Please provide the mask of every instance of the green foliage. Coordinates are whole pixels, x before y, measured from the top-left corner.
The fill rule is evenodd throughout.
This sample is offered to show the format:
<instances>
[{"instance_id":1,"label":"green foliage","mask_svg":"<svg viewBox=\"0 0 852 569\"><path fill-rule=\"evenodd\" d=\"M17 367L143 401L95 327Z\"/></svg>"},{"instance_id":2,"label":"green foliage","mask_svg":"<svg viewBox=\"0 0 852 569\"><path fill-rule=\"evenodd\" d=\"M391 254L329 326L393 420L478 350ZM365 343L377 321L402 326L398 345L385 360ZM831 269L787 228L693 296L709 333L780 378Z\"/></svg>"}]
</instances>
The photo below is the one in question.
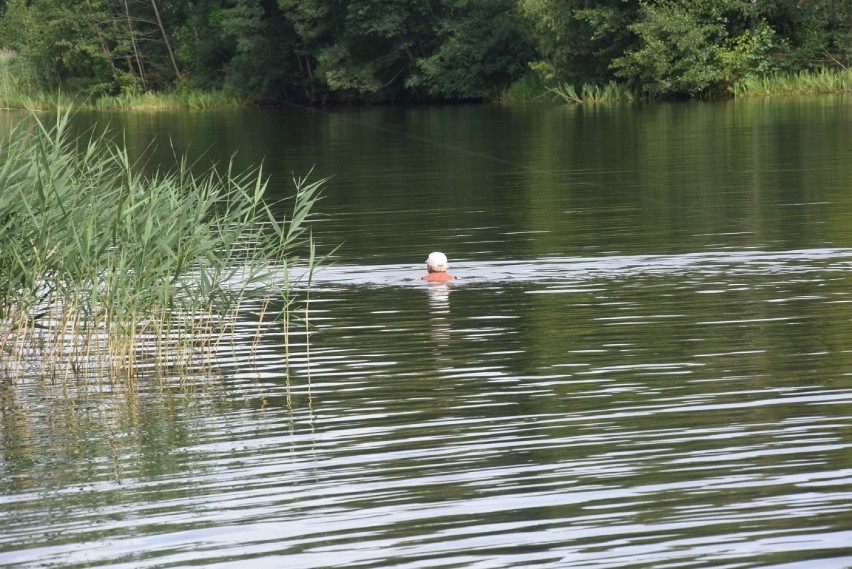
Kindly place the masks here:
<instances>
[{"instance_id":1,"label":"green foliage","mask_svg":"<svg viewBox=\"0 0 852 569\"><path fill-rule=\"evenodd\" d=\"M68 90L83 91L97 95L135 89L163 88L179 77L168 54L170 43L158 24L172 13L166 9L170 4L161 0L127 0L119 3L106 0L88 0L84 2L63 2L59 0L10 0L0 20L0 45L18 53L22 75L34 79L42 89L53 90L59 87Z\"/></svg>"},{"instance_id":2,"label":"green foliage","mask_svg":"<svg viewBox=\"0 0 852 569\"><path fill-rule=\"evenodd\" d=\"M260 100L266 100L276 97L288 75L295 74L294 59L294 39L291 27L283 16L274 0L235 0L227 7L221 7L212 14L215 31L228 47L231 54L224 75L224 88L229 92Z\"/></svg>"},{"instance_id":3,"label":"green foliage","mask_svg":"<svg viewBox=\"0 0 852 569\"><path fill-rule=\"evenodd\" d=\"M790 61L786 69L793 70L814 69L826 66L845 68L852 66L852 3L847 0L810 0L806 3L776 0L762 0L758 5L758 15L762 18L788 42L789 48L783 55Z\"/></svg>"},{"instance_id":4,"label":"green foliage","mask_svg":"<svg viewBox=\"0 0 852 569\"><path fill-rule=\"evenodd\" d=\"M323 0L277 0L299 38L297 52L304 89L311 99L331 97L340 100L384 100L415 97L430 98L476 99L493 96L525 71L526 60L532 55L518 22L513 0L353 0L334 2Z\"/></svg>"},{"instance_id":5,"label":"green foliage","mask_svg":"<svg viewBox=\"0 0 852 569\"><path fill-rule=\"evenodd\" d=\"M616 77L611 65L613 59L620 55L633 44L634 39L629 25L636 20L637 6L636 1L607 0L591 3L584 0L518 0L519 9L528 26L528 34L540 57L539 70L548 70L541 78L552 84L589 82L594 83L606 83Z\"/></svg>"},{"instance_id":6,"label":"green foliage","mask_svg":"<svg viewBox=\"0 0 852 569\"><path fill-rule=\"evenodd\" d=\"M509 103L516 102L522 102L538 100L545 100L548 95L548 88L537 73L530 72L513 82L505 89L500 98L501 101Z\"/></svg>"},{"instance_id":7,"label":"green foliage","mask_svg":"<svg viewBox=\"0 0 852 569\"><path fill-rule=\"evenodd\" d=\"M183 69L200 88L222 88L229 59L234 56L235 49L232 40L224 38L218 26L221 13L219 9L221 4L220 0L193 0L192 9L188 9L176 16L173 32L175 40L175 54Z\"/></svg>"},{"instance_id":8,"label":"green foliage","mask_svg":"<svg viewBox=\"0 0 852 569\"><path fill-rule=\"evenodd\" d=\"M0 46L15 50L18 56L17 65L19 75L48 89L63 87L71 89L80 88L100 88L111 81L111 61L99 44L100 34L95 23L99 18L96 11L98 2L62 4L54 1L36 0L29 2L22 0L9 0L0 23Z\"/></svg>"},{"instance_id":9,"label":"green foliage","mask_svg":"<svg viewBox=\"0 0 852 569\"><path fill-rule=\"evenodd\" d=\"M0 49L0 106L10 108L8 102L19 93L31 90L32 85L23 85L25 78L25 74L16 70L15 65L18 58L14 52L4 49Z\"/></svg>"},{"instance_id":10,"label":"green foliage","mask_svg":"<svg viewBox=\"0 0 852 569\"><path fill-rule=\"evenodd\" d=\"M304 93L305 98L314 102L321 97L321 93L327 91L328 87L321 74L317 74L316 69L319 56L324 49L332 45L336 38L340 37L344 28L345 12L342 2L333 2L313 0L278 0L279 7L292 27L297 40L294 49L299 71L290 81Z\"/></svg>"},{"instance_id":11,"label":"green foliage","mask_svg":"<svg viewBox=\"0 0 852 569\"><path fill-rule=\"evenodd\" d=\"M444 2L443 8L448 13L437 21L437 31L438 43L431 55L417 59L417 70L407 81L407 86L424 89L429 95L445 98L472 99L494 98L496 93L503 91L513 78L523 75L526 71L526 62L534 55L524 38L517 22L519 15L515 9L513 0L456 0Z\"/></svg>"},{"instance_id":12,"label":"green foliage","mask_svg":"<svg viewBox=\"0 0 852 569\"><path fill-rule=\"evenodd\" d=\"M725 92L733 82L744 76L780 73L832 64L848 68L852 49L852 5L846 0L816 0L803 10L796 2L781 0L711 0L601 1L593 4L579 0L519 0L519 5L529 24L533 40L542 58L531 66L551 88L568 93L571 85L605 85L615 76L651 96L704 96Z\"/></svg>"},{"instance_id":13,"label":"green foliage","mask_svg":"<svg viewBox=\"0 0 852 569\"><path fill-rule=\"evenodd\" d=\"M852 8L847 0L817 0L804 9L794 3L782 0L750 1L740 0L661 0L642 3L638 19L629 27L638 37L637 45L614 60L612 65L619 75L653 96L691 95L696 96L723 92L743 76L762 77L822 67L829 63L844 68L848 67L852 50Z\"/></svg>"},{"instance_id":14,"label":"green foliage","mask_svg":"<svg viewBox=\"0 0 852 569\"><path fill-rule=\"evenodd\" d=\"M741 16L745 15L745 5L739 0L664 0L657 2L642 2L639 20L630 27L639 39L638 45L613 61L613 67L618 70L618 74L630 83L641 87L652 96L669 96L683 94L694 96L722 89L729 74L723 62L723 53L729 43L729 27Z\"/></svg>"},{"instance_id":15,"label":"green foliage","mask_svg":"<svg viewBox=\"0 0 852 569\"><path fill-rule=\"evenodd\" d=\"M219 340L233 330L243 303L255 297L292 302L289 271L301 249L314 250L305 224L322 183L297 180L293 214L285 224L264 199L267 184L259 171L235 172L230 168L197 176L185 161L173 172L141 176L124 148L110 141L107 134L76 139L69 136L69 114L59 113L52 127L34 117L28 128L19 125L0 148L0 228L8 239L0 254L0 372L11 378L29 374L86 380L93 376L132 379L142 368L156 375L168 368L206 362L214 355Z\"/></svg>"},{"instance_id":16,"label":"green foliage","mask_svg":"<svg viewBox=\"0 0 852 569\"><path fill-rule=\"evenodd\" d=\"M651 97L704 96L725 93L741 78L835 67L843 70L852 67L852 2L845 0L749 0L393 0L140 0L68 2L64 0L8 0L0 16L0 46L17 54L7 67L18 86L50 92L58 88L87 96L139 97L150 91L220 90L248 101L369 102L498 98L516 81L536 73L535 81L551 87L622 84Z\"/></svg>"},{"instance_id":17,"label":"green foliage","mask_svg":"<svg viewBox=\"0 0 852 569\"><path fill-rule=\"evenodd\" d=\"M335 40L320 50L316 58L317 64L316 73L322 77L329 89L344 97L364 98L371 99L396 98L403 94L406 79L415 70L418 56L433 51L436 42L434 5L439 4L438 0L383 0L351 0L341 7L344 12L339 16L342 26Z\"/></svg>"},{"instance_id":18,"label":"green foliage","mask_svg":"<svg viewBox=\"0 0 852 569\"><path fill-rule=\"evenodd\" d=\"M762 76L789 71L791 62L788 56L791 50L788 40L780 36L764 19L755 27L734 38L729 49L720 52L720 58L724 67L729 72L732 82L746 75L755 75Z\"/></svg>"}]
</instances>

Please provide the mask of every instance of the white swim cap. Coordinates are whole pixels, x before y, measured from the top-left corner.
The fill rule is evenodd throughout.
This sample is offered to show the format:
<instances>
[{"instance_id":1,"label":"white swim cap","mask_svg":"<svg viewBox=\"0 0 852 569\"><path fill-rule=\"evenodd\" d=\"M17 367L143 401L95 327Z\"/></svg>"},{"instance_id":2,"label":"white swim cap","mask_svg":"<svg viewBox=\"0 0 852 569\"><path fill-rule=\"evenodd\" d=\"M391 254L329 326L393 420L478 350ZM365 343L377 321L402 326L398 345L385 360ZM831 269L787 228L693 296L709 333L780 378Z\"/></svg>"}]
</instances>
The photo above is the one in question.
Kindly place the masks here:
<instances>
[{"instance_id":1,"label":"white swim cap","mask_svg":"<svg viewBox=\"0 0 852 569\"><path fill-rule=\"evenodd\" d=\"M431 252L426 261L427 265L437 270L442 271L446 271L448 268L448 261L446 255L440 252Z\"/></svg>"}]
</instances>

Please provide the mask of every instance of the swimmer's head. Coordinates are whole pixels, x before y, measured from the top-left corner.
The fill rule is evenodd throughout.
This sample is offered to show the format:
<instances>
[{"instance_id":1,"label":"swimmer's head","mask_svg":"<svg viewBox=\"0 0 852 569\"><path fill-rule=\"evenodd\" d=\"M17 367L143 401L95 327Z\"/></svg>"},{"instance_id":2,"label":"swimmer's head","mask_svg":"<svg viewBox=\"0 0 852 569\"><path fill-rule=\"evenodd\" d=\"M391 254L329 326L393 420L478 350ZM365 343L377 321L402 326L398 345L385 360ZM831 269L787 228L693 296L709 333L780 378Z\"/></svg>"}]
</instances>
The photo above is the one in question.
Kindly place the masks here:
<instances>
[{"instance_id":1,"label":"swimmer's head","mask_svg":"<svg viewBox=\"0 0 852 569\"><path fill-rule=\"evenodd\" d=\"M426 260L427 270L430 272L447 272L448 268L448 261L446 255L440 252L431 252Z\"/></svg>"}]
</instances>

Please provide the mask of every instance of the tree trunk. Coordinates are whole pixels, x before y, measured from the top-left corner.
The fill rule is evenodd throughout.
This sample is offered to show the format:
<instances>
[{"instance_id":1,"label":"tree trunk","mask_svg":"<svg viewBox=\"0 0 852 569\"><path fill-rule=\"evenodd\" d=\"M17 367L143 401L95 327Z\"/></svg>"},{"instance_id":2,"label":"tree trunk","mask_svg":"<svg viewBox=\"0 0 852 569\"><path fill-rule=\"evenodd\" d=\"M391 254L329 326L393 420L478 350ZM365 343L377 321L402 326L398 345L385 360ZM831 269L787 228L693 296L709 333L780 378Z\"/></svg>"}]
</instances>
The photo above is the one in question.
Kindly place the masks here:
<instances>
[{"instance_id":1,"label":"tree trunk","mask_svg":"<svg viewBox=\"0 0 852 569\"><path fill-rule=\"evenodd\" d=\"M144 70L138 48L129 8L128 0L124 0L125 12L131 41L140 79L144 90L147 90L147 82L146 82Z\"/></svg>"},{"instance_id":2,"label":"tree trunk","mask_svg":"<svg viewBox=\"0 0 852 569\"><path fill-rule=\"evenodd\" d=\"M181 73L176 62L176 60L163 24L157 4L155 0L151 0L151 3L154 10L157 21L159 27L167 49L174 70L177 78L181 78Z\"/></svg>"}]
</instances>

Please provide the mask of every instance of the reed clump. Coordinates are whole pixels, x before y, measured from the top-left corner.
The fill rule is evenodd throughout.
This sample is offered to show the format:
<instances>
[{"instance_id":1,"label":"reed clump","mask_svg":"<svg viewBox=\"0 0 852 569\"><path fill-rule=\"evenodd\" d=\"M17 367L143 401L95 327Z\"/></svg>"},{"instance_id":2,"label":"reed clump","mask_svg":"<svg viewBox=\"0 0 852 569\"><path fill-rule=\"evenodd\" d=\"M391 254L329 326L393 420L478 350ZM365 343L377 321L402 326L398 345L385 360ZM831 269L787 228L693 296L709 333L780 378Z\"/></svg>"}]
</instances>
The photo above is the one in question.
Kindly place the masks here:
<instances>
[{"instance_id":1,"label":"reed clump","mask_svg":"<svg viewBox=\"0 0 852 569\"><path fill-rule=\"evenodd\" d=\"M579 89L571 84L565 83L548 88L554 99L573 104L597 104L610 103L633 102L639 98L636 93L623 84L612 81L603 85L589 84L583 84Z\"/></svg>"},{"instance_id":2,"label":"reed clump","mask_svg":"<svg viewBox=\"0 0 852 569\"><path fill-rule=\"evenodd\" d=\"M0 144L0 229L5 238L0 251L0 377L8 381L33 377L65 381L132 381L142 373L160 376L211 364L226 337L236 329L244 305L278 307L278 313L259 315L260 321L286 316L293 304L291 271L296 263L309 277L317 264L308 220L323 182L294 178L295 192L286 208L266 201L267 181L259 168L237 173L230 164L223 172L214 167L200 175L182 158L172 171L147 174L107 132L72 137L68 112L58 114L52 124L35 117L18 125Z\"/></svg>"},{"instance_id":3,"label":"reed clump","mask_svg":"<svg viewBox=\"0 0 852 569\"><path fill-rule=\"evenodd\" d=\"M112 96L102 96L96 99L90 107L100 109L123 110L151 110L182 109L205 110L219 108L235 108L248 106L247 102L220 91L208 91L195 89L177 92L145 93L132 94L128 93Z\"/></svg>"},{"instance_id":4,"label":"reed clump","mask_svg":"<svg viewBox=\"0 0 852 569\"><path fill-rule=\"evenodd\" d=\"M528 73L508 86L499 97L499 101L505 103L522 103L545 100L548 96L549 92L544 80L537 73Z\"/></svg>"},{"instance_id":5,"label":"reed clump","mask_svg":"<svg viewBox=\"0 0 852 569\"><path fill-rule=\"evenodd\" d=\"M846 93L852 91L852 71L845 69L824 69L791 73L778 73L766 75L757 75L747 76L735 82L731 87L731 91L735 97L809 94L819 94Z\"/></svg>"}]
</instances>

